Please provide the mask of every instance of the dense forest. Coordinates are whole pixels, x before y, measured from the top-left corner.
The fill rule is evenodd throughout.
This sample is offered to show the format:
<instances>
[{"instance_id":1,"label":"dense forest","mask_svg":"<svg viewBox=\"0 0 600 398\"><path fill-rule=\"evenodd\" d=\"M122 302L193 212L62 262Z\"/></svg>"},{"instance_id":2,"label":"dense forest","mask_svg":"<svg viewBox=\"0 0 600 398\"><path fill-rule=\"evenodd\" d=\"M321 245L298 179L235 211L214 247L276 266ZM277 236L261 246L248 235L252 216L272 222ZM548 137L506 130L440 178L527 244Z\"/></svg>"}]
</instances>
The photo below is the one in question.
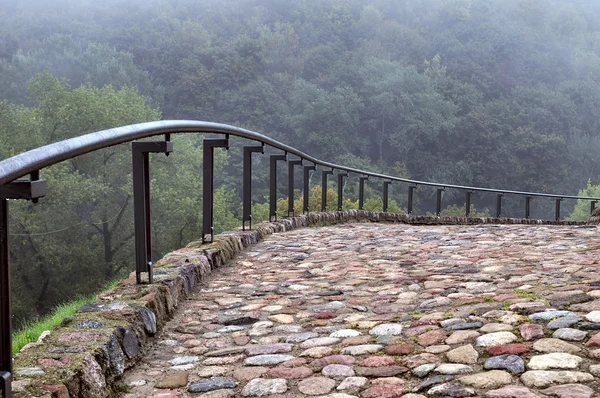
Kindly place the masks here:
<instances>
[{"instance_id":1,"label":"dense forest","mask_svg":"<svg viewBox=\"0 0 600 398\"><path fill-rule=\"evenodd\" d=\"M299 0L0 0L0 159L51 142L115 126L160 119L192 119L228 123L266 134L323 160L404 177L453 184L570 194L599 184L600 150L600 2L578 0ZM11 202L14 309L17 322L46 313L55 304L127 274L133 267L131 157L127 147L118 147L88 155L43 171L41 176L49 181L49 196L37 204ZM152 155L153 236L155 257L200 236L202 135L175 136L175 152L172 156ZM218 166L215 226L221 231L239 226L241 141L227 152L217 151ZM266 157L256 156L255 217L265 217ZM524 200L506 197L505 215L521 216ZM432 210L433 191L418 189L420 213ZM493 195L475 195L473 201L480 212L493 205ZM405 206L405 187L393 185L394 209ZM373 208L381 205L379 182L370 182L369 195ZM552 203L535 202L534 216L550 218ZM356 180L349 179L346 189L348 207L356 200ZM462 194L446 192L445 204L462 206ZM565 203L565 209L572 210L574 203Z\"/></svg>"}]
</instances>

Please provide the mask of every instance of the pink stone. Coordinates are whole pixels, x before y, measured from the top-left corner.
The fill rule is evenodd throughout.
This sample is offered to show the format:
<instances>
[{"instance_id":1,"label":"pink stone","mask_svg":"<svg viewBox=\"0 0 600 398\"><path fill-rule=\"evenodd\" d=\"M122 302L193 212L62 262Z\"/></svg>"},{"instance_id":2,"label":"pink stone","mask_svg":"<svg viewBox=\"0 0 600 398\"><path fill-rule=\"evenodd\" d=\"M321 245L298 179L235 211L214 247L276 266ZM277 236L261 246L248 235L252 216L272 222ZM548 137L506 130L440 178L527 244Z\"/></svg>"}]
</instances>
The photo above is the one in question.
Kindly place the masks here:
<instances>
[{"instance_id":1,"label":"pink stone","mask_svg":"<svg viewBox=\"0 0 600 398\"><path fill-rule=\"evenodd\" d=\"M400 386L388 384L382 384L371 387L366 390L362 392L361 397L366 398L391 398L400 397L408 392L406 389Z\"/></svg>"},{"instance_id":2,"label":"pink stone","mask_svg":"<svg viewBox=\"0 0 600 398\"><path fill-rule=\"evenodd\" d=\"M540 338L544 336L544 330L542 326L537 324L523 324L520 329L520 333L524 340L528 341Z\"/></svg>"},{"instance_id":3,"label":"pink stone","mask_svg":"<svg viewBox=\"0 0 600 398\"><path fill-rule=\"evenodd\" d=\"M335 313L331 312L321 312L316 315L317 319L329 319L336 318L337 316Z\"/></svg>"},{"instance_id":4,"label":"pink stone","mask_svg":"<svg viewBox=\"0 0 600 398\"><path fill-rule=\"evenodd\" d=\"M508 344L498 345L487 348L488 353L491 355L516 354L524 353L529 351L529 347L524 344L514 343L516 344Z\"/></svg>"},{"instance_id":5,"label":"pink stone","mask_svg":"<svg viewBox=\"0 0 600 398\"><path fill-rule=\"evenodd\" d=\"M38 360L39 364L45 367L63 367L67 365L67 364L61 361L50 358L43 358Z\"/></svg>"},{"instance_id":6,"label":"pink stone","mask_svg":"<svg viewBox=\"0 0 600 398\"><path fill-rule=\"evenodd\" d=\"M388 366L395 365L395 359L391 357L387 356L371 356L367 358L362 362L362 366L369 367L375 367Z\"/></svg>"},{"instance_id":7,"label":"pink stone","mask_svg":"<svg viewBox=\"0 0 600 398\"><path fill-rule=\"evenodd\" d=\"M585 345L591 347L596 347L600 346L600 333L598 333L595 335L586 342Z\"/></svg>"},{"instance_id":8,"label":"pink stone","mask_svg":"<svg viewBox=\"0 0 600 398\"><path fill-rule=\"evenodd\" d=\"M447 335L445 331L441 330L432 330L434 331L429 331L423 334L418 337L418 343L423 346L429 346L438 344L442 343L446 339Z\"/></svg>"},{"instance_id":9,"label":"pink stone","mask_svg":"<svg viewBox=\"0 0 600 398\"><path fill-rule=\"evenodd\" d=\"M43 384L39 386L41 387L41 388L48 391L52 393L52 397L55 398L69 398L70 396L68 392L67 387L63 384L53 385Z\"/></svg>"},{"instance_id":10,"label":"pink stone","mask_svg":"<svg viewBox=\"0 0 600 398\"><path fill-rule=\"evenodd\" d=\"M267 372L267 376L272 378L293 379L304 379L308 377L312 376L313 372L312 370L306 367L299 367L291 368L277 367L272 369Z\"/></svg>"},{"instance_id":11,"label":"pink stone","mask_svg":"<svg viewBox=\"0 0 600 398\"><path fill-rule=\"evenodd\" d=\"M387 346L385 352L390 355L406 355L411 354L414 350L414 345L412 344L397 344L395 345Z\"/></svg>"},{"instance_id":12,"label":"pink stone","mask_svg":"<svg viewBox=\"0 0 600 398\"><path fill-rule=\"evenodd\" d=\"M505 386L505 387L495 390L488 391L485 396L488 398L540 398L540 396L536 394L529 389L525 387L517 386Z\"/></svg>"},{"instance_id":13,"label":"pink stone","mask_svg":"<svg viewBox=\"0 0 600 398\"><path fill-rule=\"evenodd\" d=\"M179 398L183 397L183 393L179 391L173 390L167 390L169 391L165 391L154 394L148 397L149 398Z\"/></svg>"}]
</instances>

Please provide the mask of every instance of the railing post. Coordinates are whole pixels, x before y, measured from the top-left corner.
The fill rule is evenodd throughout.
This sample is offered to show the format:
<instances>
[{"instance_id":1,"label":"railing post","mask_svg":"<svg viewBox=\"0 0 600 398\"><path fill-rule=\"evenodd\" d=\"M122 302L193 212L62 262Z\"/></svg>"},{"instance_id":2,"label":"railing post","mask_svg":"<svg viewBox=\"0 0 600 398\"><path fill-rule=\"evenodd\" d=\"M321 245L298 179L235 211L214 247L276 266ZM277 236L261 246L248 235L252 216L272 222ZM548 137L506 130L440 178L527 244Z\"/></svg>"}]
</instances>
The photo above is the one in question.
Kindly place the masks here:
<instances>
[{"instance_id":1,"label":"railing post","mask_svg":"<svg viewBox=\"0 0 600 398\"><path fill-rule=\"evenodd\" d=\"M321 207L321 211L325 212L326 210L327 212L327 197L328 175L332 175L333 173L333 169L331 170L323 170L322 173L322 180L321 184L322 190Z\"/></svg>"},{"instance_id":2,"label":"railing post","mask_svg":"<svg viewBox=\"0 0 600 398\"><path fill-rule=\"evenodd\" d=\"M369 179L368 175L367 177L359 177L359 210L363 210L365 201L364 182Z\"/></svg>"},{"instance_id":3,"label":"railing post","mask_svg":"<svg viewBox=\"0 0 600 398\"><path fill-rule=\"evenodd\" d=\"M409 215L411 214L413 210L414 192L417 187L416 185L410 185L408 188L408 193L407 208L407 212Z\"/></svg>"},{"instance_id":4,"label":"railing post","mask_svg":"<svg viewBox=\"0 0 600 398\"><path fill-rule=\"evenodd\" d=\"M294 216L294 167L297 165L302 165L302 159L298 160L288 161L288 218L290 215Z\"/></svg>"},{"instance_id":5,"label":"railing post","mask_svg":"<svg viewBox=\"0 0 600 398\"><path fill-rule=\"evenodd\" d=\"M590 208L590 215L592 215L596 207L597 201L591 201Z\"/></svg>"},{"instance_id":6,"label":"railing post","mask_svg":"<svg viewBox=\"0 0 600 398\"><path fill-rule=\"evenodd\" d=\"M500 218L501 216L502 204L502 200L503 194L499 193L501 194L497 194L496 207L496 218Z\"/></svg>"},{"instance_id":7,"label":"railing post","mask_svg":"<svg viewBox=\"0 0 600 398\"><path fill-rule=\"evenodd\" d=\"M286 161L288 155L284 154L285 155L271 155L270 158L270 201L269 199L270 206L269 221L271 222L277 219L277 161Z\"/></svg>"},{"instance_id":8,"label":"railing post","mask_svg":"<svg viewBox=\"0 0 600 398\"><path fill-rule=\"evenodd\" d=\"M21 179L12 182L0 187L0 388L2 392L2 397L11 397L12 369L12 334L11 301L10 264L9 235L9 210L8 199L27 199L36 203L38 198L45 196L47 190L46 181L39 179L39 171L34 171L29 180Z\"/></svg>"},{"instance_id":9,"label":"railing post","mask_svg":"<svg viewBox=\"0 0 600 398\"><path fill-rule=\"evenodd\" d=\"M149 153L163 153L168 154L173 151L173 144L167 136L164 142L132 142L132 149L133 186L134 214L135 248L136 256L136 283L141 284L141 272L148 272L149 283L153 283L152 263L151 256L152 252L151 235L150 196L149 159Z\"/></svg>"},{"instance_id":10,"label":"railing post","mask_svg":"<svg viewBox=\"0 0 600 398\"><path fill-rule=\"evenodd\" d=\"M529 219L530 218L531 202L532 197L528 196L526 197L525 212L525 219Z\"/></svg>"},{"instance_id":11,"label":"railing post","mask_svg":"<svg viewBox=\"0 0 600 398\"><path fill-rule=\"evenodd\" d=\"M304 166L303 171L303 185L304 183L303 190L303 210L305 214L308 214L310 210L309 207L310 184L309 183L309 172L312 170L316 170L316 166L314 165L312 166Z\"/></svg>"},{"instance_id":12,"label":"railing post","mask_svg":"<svg viewBox=\"0 0 600 398\"><path fill-rule=\"evenodd\" d=\"M439 188L437 189L436 198L436 216L440 216L441 212L442 200L442 195L444 191L444 188Z\"/></svg>"},{"instance_id":13,"label":"railing post","mask_svg":"<svg viewBox=\"0 0 600 398\"><path fill-rule=\"evenodd\" d=\"M560 221L560 216L561 204L562 198L558 198L560 199L556 199L555 206L555 221Z\"/></svg>"},{"instance_id":14,"label":"railing post","mask_svg":"<svg viewBox=\"0 0 600 398\"><path fill-rule=\"evenodd\" d=\"M214 242L214 228L213 224L214 210L214 148L219 147L229 149L229 137L227 134L225 139L203 139L203 218L202 241L204 243L209 241L205 238L210 235L210 242Z\"/></svg>"},{"instance_id":15,"label":"railing post","mask_svg":"<svg viewBox=\"0 0 600 398\"><path fill-rule=\"evenodd\" d=\"M249 228L251 231L252 225L251 202L252 166L252 153L259 152L264 154L264 145L259 146L244 146L243 163L243 203L242 226L242 230L245 230L245 224L247 220L249 223Z\"/></svg>"},{"instance_id":16,"label":"railing post","mask_svg":"<svg viewBox=\"0 0 600 398\"><path fill-rule=\"evenodd\" d=\"M383 207L382 209L384 213L388 211L389 188L389 184L390 185L393 183L390 181L384 181L383 186Z\"/></svg>"},{"instance_id":17,"label":"railing post","mask_svg":"<svg viewBox=\"0 0 600 398\"><path fill-rule=\"evenodd\" d=\"M9 250L8 215L8 200L4 198L0 198L0 387L2 390L2 397L11 397L12 366L12 334L10 284Z\"/></svg>"},{"instance_id":18,"label":"railing post","mask_svg":"<svg viewBox=\"0 0 600 398\"><path fill-rule=\"evenodd\" d=\"M472 191L466 191L465 206L466 210L465 211L465 217L467 217L467 219L470 215L471 199Z\"/></svg>"},{"instance_id":19,"label":"railing post","mask_svg":"<svg viewBox=\"0 0 600 398\"><path fill-rule=\"evenodd\" d=\"M343 179L348 176L348 173L341 173L341 172L337 174L338 195L337 201L338 203L338 211L342 211L343 209L343 188L344 188L343 184Z\"/></svg>"}]
</instances>

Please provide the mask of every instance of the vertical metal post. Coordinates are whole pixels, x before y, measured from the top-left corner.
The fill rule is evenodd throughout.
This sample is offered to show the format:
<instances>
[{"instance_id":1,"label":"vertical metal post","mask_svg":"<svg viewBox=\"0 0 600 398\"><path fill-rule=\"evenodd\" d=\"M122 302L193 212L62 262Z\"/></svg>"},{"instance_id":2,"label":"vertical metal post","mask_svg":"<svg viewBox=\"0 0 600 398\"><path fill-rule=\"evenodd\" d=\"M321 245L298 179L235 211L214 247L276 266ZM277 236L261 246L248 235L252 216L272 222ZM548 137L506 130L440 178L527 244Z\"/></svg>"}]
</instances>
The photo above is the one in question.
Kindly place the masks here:
<instances>
[{"instance_id":1,"label":"vertical metal post","mask_svg":"<svg viewBox=\"0 0 600 398\"><path fill-rule=\"evenodd\" d=\"M359 177L359 210L363 210L365 201L364 182L369 179L368 175L367 177Z\"/></svg>"},{"instance_id":2,"label":"vertical metal post","mask_svg":"<svg viewBox=\"0 0 600 398\"><path fill-rule=\"evenodd\" d=\"M496 218L500 218L501 216L502 204L502 200L503 194L497 194L496 207Z\"/></svg>"},{"instance_id":3,"label":"vertical metal post","mask_svg":"<svg viewBox=\"0 0 600 398\"><path fill-rule=\"evenodd\" d=\"M288 218L290 215L294 216L294 167L297 165L302 165L302 159L298 160L290 161L288 163Z\"/></svg>"},{"instance_id":4,"label":"vertical metal post","mask_svg":"<svg viewBox=\"0 0 600 398\"><path fill-rule=\"evenodd\" d=\"M471 216L470 215L471 199L472 191L466 191L465 206L465 216L467 217Z\"/></svg>"},{"instance_id":5,"label":"vertical metal post","mask_svg":"<svg viewBox=\"0 0 600 398\"><path fill-rule=\"evenodd\" d=\"M384 213L388 211L389 190L389 184L390 186L392 182L390 181L384 181L383 186L383 207L382 209Z\"/></svg>"},{"instance_id":6,"label":"vertical metal post","mask_svg":"<svg viewBox=\"0 0 600 398\"><path fill-rule=\"evenodd\" d=\"M442 195L444 191L444 188L439 188L437 189L436 200L436 216L440 216L441 212L442 200Z\"/></svg>"},{"instance_id":7,"label":"vertical metal post","mask_svg":"<svg viewBox=\"0 0 600 398\"><path fill-rule=\"evenodd\" d=\"M596 207L597 201L591 201L590 208L590 214L594 214L593 213Z\"/></svg>"},{"instance_id":8,"label":"vertical metal post","mask_svg":"<svg viewBox=\"0 0 600 398\"><path fill-rule=\"evenodd\" d=\"M408 188L408 194L407 209L407 213L410 215L413 211L414 190L418 187L414 185L410 185Z\"/></svg>"},{"instance_id":9,"label":"vertical metal post","mask_svg":"<svg viewBox=\"0 0 600 398\"><path fill-rule=\"evenodd\" d=\"M305 214L308 214L310 210L309 207L310 185L309 182L309 174L311 170L316 170L316 166L314 165L312 166L304 166L303 171L303 210Z\"/></svg>"},{"instance_id":10,"label":"vertical metal post","mask_svg":"<svg viewBox=\"0 0 600 398\"><path fill-rule=\"evenodd\" d=\"M12 369L12 337L10 273L9 228L9 210L8 199L26 199L36 203L38 198L45 196L47 190L46 185L46 180L39 180L39 171L35 171L31 173L29 180L23 179L16 180L0 187L0 389L2 392L2 397L11 397Z\"/></svg>"},{"instance_id":11,"label":"vertical metal post","mask_svg":"<svg viewBox=\"0 0 600 398\"><path fill-rule=\"evenodd\" d=\"M560 216L561 204L562 198L558 198L560 199L556 199L555 206L555 221L560 221Z\"/></svg>"},{"instance_id":12,"label":"vertical metal post","mask_svg":"<svg viewBox=\"0 0 600 398\"><path fill-rule=\"evenodd\" d=\"M277 161L284 161L287 159L287 155L271 155L270 158L270 201L269 199L270 206L269 221L277 221Z\"/></svg>"},{"instance_id":13,"label":"vertical metal post","mask_svg":"<svg viewBox=\"0 0 600 398\"><path fill-rule=\"evenodd\" d=\"M213 226L214 210L214 147L220 147L229 149L229 138L227 134L225 139L203 139L203 217L202 242L205 243L208 241L205 237L210 236L209 242L214 242L214 226Z\"/></svg>"},{"instance_id":14,"label":"vertical metal post","mask_svg":"<svg viewBox=\"0 0 600 398\"><path fill-rule=\"evenodd\" d=\"M343 209L343 190L344 186L343 179L348 176L348 173L337 173L338 196L337 200L338 204L338 211L342 211Z\"/></svg>"},{"instance_id":15,"label":"vertical metal post","mask_svg":"<svg viewBox=\"0 0 600 398\"><path fill-rule=\"evenodd\" d=\"M525 219L529 219L530 218L531 202L532 197L528 196L524 199L526 199L525 210Z\"/></svg>"},{"instance_id":16,"label":"vertical metal post","mask_svg":"<svg viewBox=\"0 0 600 398\"><path fill-rule=\"evenodd\" d=\"M8 199L0 198L0 387L2 390L2 397L11 397L12 366L12 333L11 310L10 284L9 248Z\"/></svg>"},{"instance_id":17,"label":"vertical metal post","mask_svg":"<svg viewBox=\"0 0 600 398\"><path fill-rule=\"evenodd\" d=\"M333 173L333 169L331 170L326 170L322 171L322 180L321 184L322 190L321 207L321 211L325 212L326 210L327 212L327 197L328 175L332 175Z\"/></svg>"},{"instance_id":18,"label":"vertical metal post","mask_svg":"<svg viewBox=\"0 0 600 398\"><path fill-rule=\"evenodd\" d=\"M152 260L150 196L149 153L164 153L168 155L173 149L173 143L167 139L163 142L132 142L132 157L133 179L134 221L136 264L136 280L139 285L141 282L141 272L148 272L149 283L153 283Z\"/></svg>"},{"instance_id":19,"label":"vertical metal post","mask_svg":"<svg viewBox=\"0 0 600 398\"><path fill-rule=\"evenodd\" d=\"M260 146L245 146L243 154L243 199L242 230L245 230L245 224L247 220L249 223L249 228L251 231L252 225L251 202L252 167L252 153L259 152L264 154L264 145Z\"/></svg>"}]
</instances>

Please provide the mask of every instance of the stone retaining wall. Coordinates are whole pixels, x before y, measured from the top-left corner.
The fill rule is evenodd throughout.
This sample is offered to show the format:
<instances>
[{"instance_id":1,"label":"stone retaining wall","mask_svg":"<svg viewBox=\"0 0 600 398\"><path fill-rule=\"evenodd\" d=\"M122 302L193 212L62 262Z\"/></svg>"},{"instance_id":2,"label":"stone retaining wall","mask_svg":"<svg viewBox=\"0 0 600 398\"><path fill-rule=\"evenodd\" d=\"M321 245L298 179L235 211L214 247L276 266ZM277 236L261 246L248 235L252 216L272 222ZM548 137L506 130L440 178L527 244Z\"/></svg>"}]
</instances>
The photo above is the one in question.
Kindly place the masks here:
<instances>
[{"instance_id":1,"label":"stone retaining wall","mask_svg":"<svg viewBox=\"0 0 600 398\"><path fill-rule=\"evenodd\" d=\"M349 210L340 212L313 213L256 225L253 231L236 231L218 235L213 244L203 244L199 241L190 243L187 247L168 254L154 265L154 285L136 285L134 273L116 287L99 295L96 302L85 305L73 316L65 319L60 326L36 343L32 343L23 348L14 361L15 379L13 383L14 397L110 397L119 392L118 381L124 370L134 365L141 355L148 342L172 316L180 301L188 297L196 285L214 269L234 258L239 252L261 241L266 235L309 226L319 226L350 222L393 222L420 225L526 224L545 225L583 225L577 222L560 222L518 219L408 216L401 214Z\"/></svg>"}]
</instances>

